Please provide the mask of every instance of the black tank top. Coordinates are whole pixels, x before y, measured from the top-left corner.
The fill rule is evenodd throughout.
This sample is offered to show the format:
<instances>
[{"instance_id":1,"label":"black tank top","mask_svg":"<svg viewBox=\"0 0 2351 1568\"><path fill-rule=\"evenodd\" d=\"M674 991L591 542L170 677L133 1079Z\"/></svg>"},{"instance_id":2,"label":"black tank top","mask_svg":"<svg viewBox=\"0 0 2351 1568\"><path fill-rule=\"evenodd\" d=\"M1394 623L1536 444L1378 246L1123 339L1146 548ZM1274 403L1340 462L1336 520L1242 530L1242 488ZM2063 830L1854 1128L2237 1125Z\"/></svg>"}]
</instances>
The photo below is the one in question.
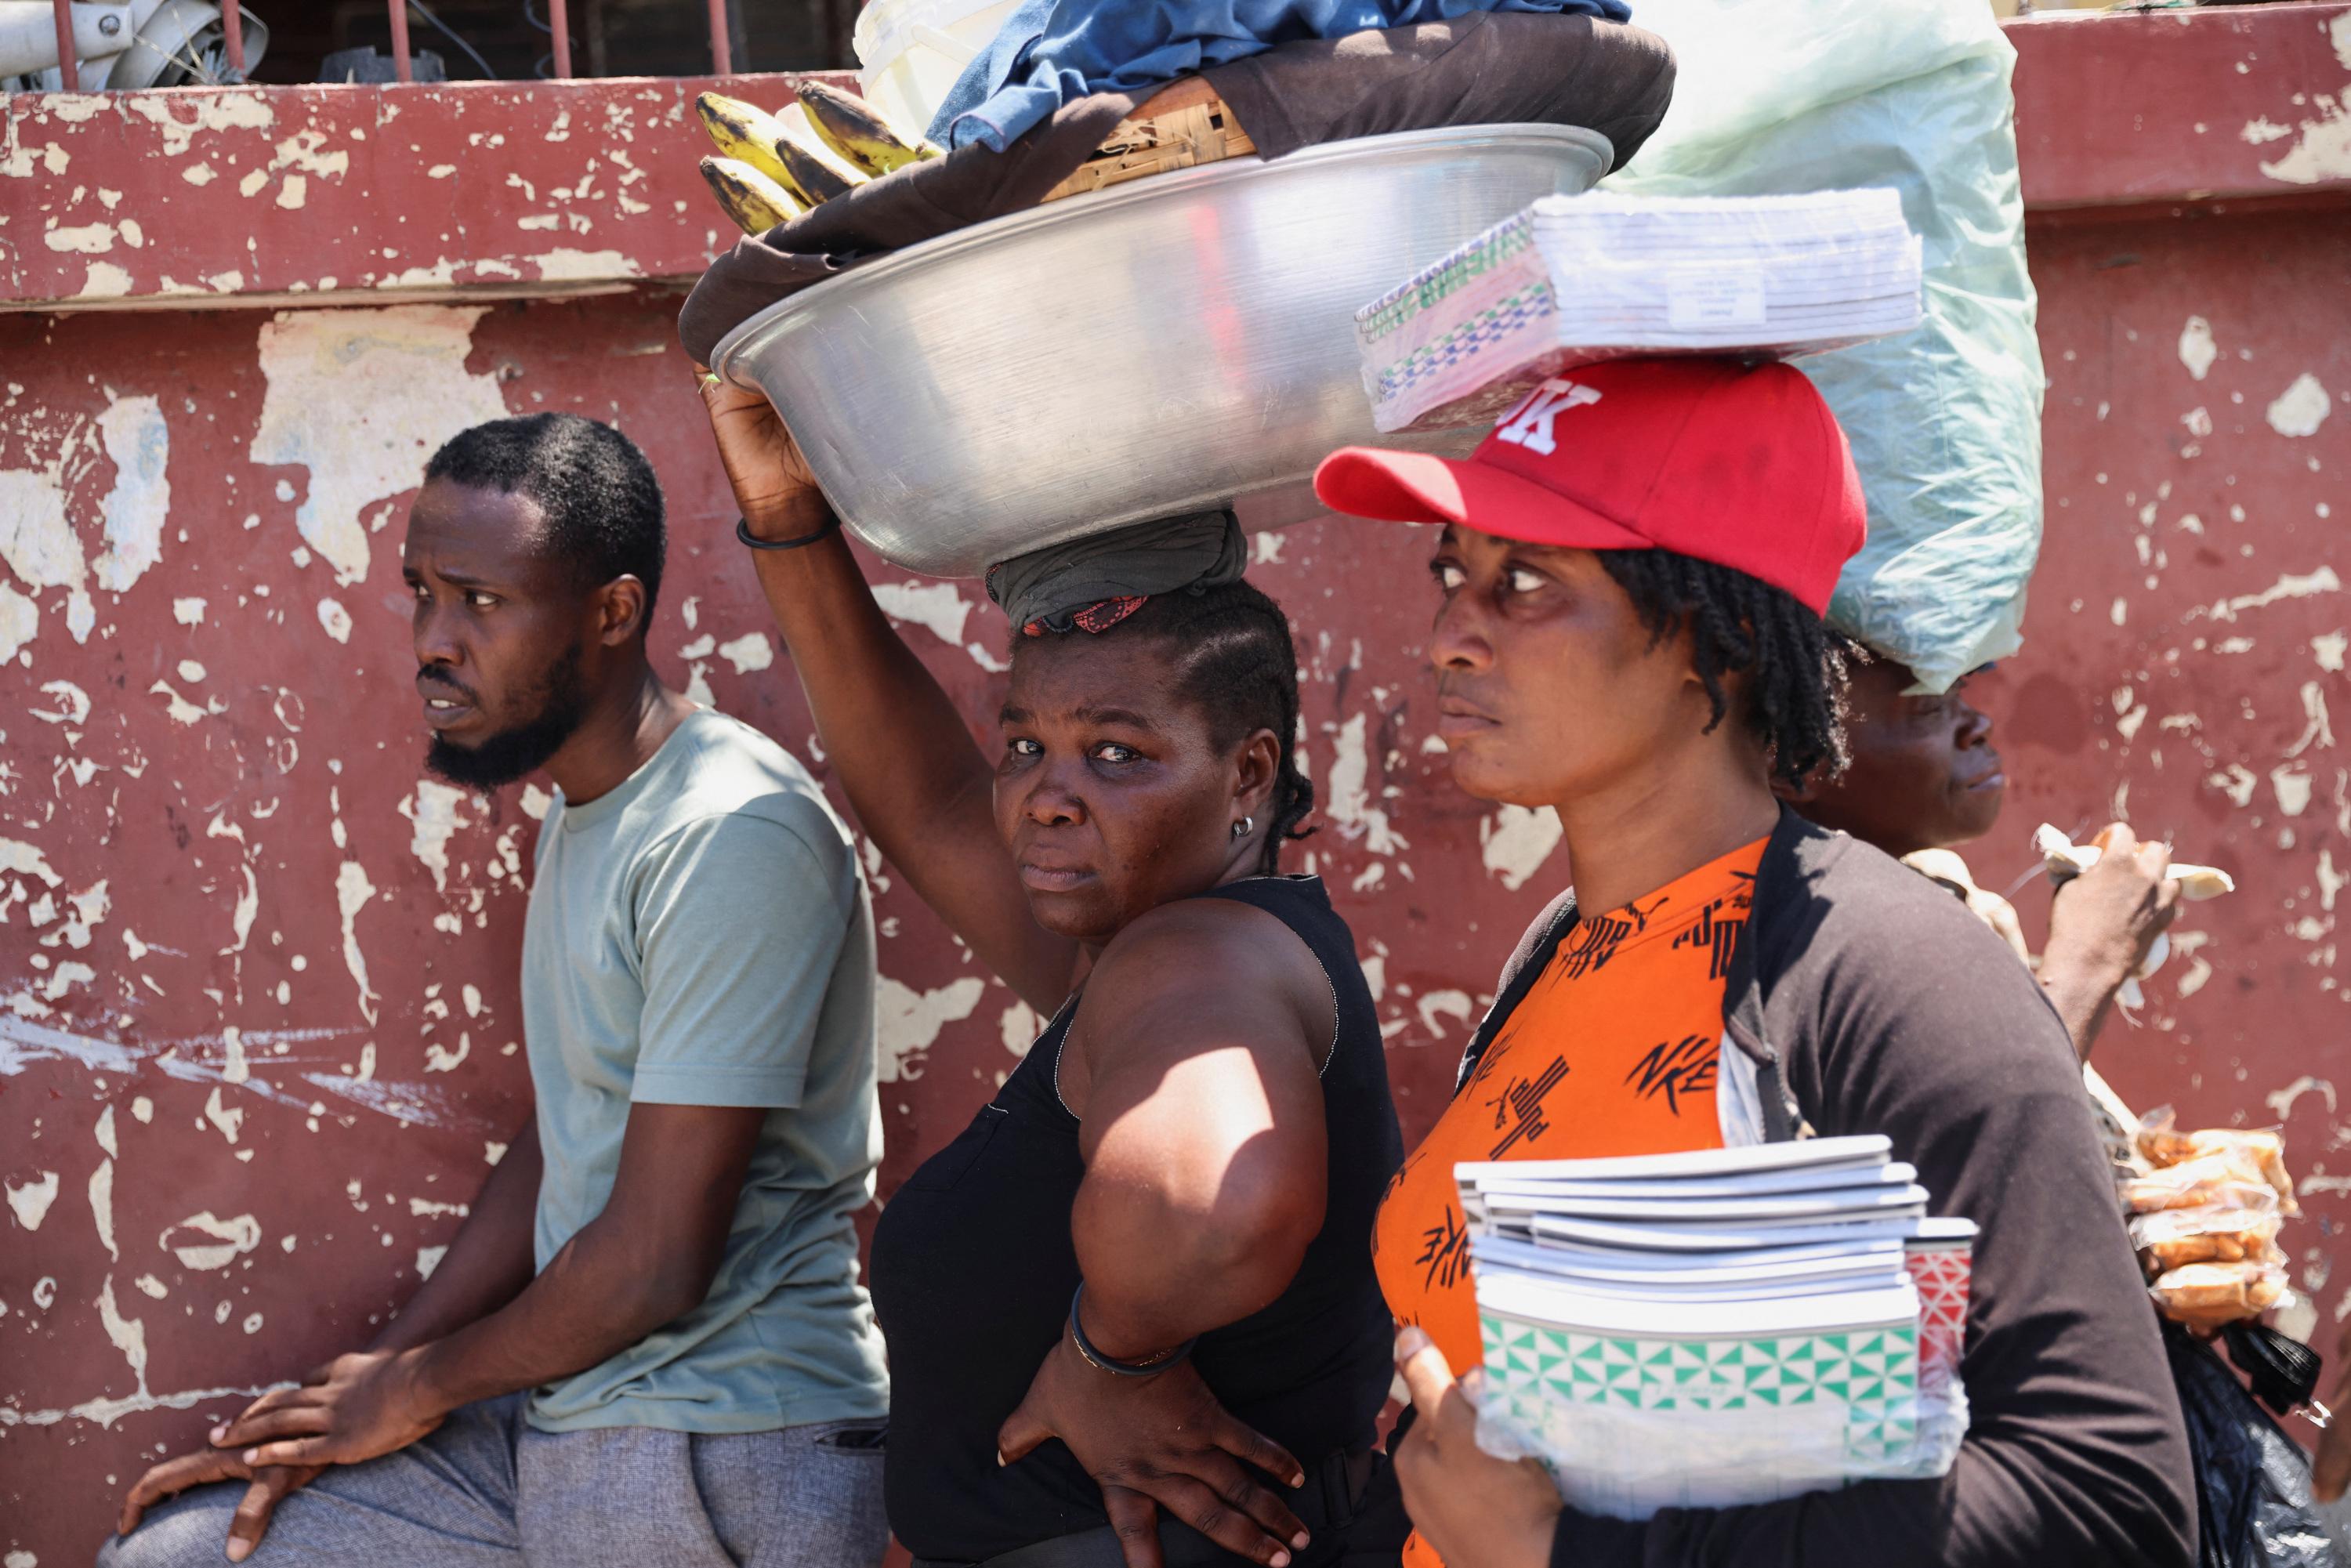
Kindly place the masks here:
<instances>
[{"instance_id":1,"label":"black tank top","mask_svg":"<svg viewBox=\"0 0 2351 1568\"><path fill-rule=\"evenodd\" d=\"M1106 1523L1096 1485L1058 1440L1008 1468L998 1466L995 1437L1061 1334L1079 1277L1069 1218L1085 1169L1079 1153L1080 1122L1060 1103L1054 1072L1076 1001L1071 998L989 1103L957 1139L924 1164L886 1204L873 1239L870 1287L890 1359L893 1397L884 1472L889 1524L915 1558L966 1563ZM1391 1321L1372 1269L1368 1240L1380 1197L1402 1154L1376 1015L1348 929L1317 878L1246 879L1198 895L1244 903L1279 917L1314 953L1335 993L1337 1038L1322 1076L1329 1151L1327 1216L1289 1288L1263 1311L1201 1336L1194 1356L1201 1375L1233 1416L1287 1448L1310 1471L1333 1451L1367 1448L1393 1376Z\"/></svg>"}]
</instances>

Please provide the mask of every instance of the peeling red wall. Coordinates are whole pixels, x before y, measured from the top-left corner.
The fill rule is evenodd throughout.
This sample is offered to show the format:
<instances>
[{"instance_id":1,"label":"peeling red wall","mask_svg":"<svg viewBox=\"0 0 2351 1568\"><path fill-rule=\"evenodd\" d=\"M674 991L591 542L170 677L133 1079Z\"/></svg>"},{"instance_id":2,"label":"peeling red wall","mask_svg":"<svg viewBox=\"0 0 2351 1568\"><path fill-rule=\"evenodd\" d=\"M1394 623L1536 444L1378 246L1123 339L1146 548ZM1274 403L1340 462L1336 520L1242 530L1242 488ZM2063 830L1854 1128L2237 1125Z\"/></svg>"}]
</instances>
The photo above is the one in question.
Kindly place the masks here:
<instances>
[{"instance_id":1,"label":"peeling red wall","mask_svg":"<svg viewBox=\"0 0 2351 1568\"><path fill-rule=\"evenodd\" d=\"M444 301L336 309L90 310L0 317L0 1549L9 1568L84 1562L132 1478L262 1385L365 1338L427 1267L526 1106L515 977L532 793L454 796L423 781L397 549L403 507L433 444L490 413L565 408L615 420L646 447L671 497L672 565L652 643L663 673L759 725L819 768L804 708L758 598L673 333L676 294L614 274L599 299L487 300L457 271ZM2351 1294L2329 1269L2351 1189L2351 1068L2334 904L2351 871L2351 732L2336 742L2351 615L2339 519L2351 504L2351 165L2340 105L2351 76L2351 7L2020 25L2019 111L2048 371L2048 539L2022 656L1982 682L2017 783L2001 833L1973 856L1988 884L2024 871L2032 825L2092 826L2116 812L2238 874L2240 894L2191 910L2137 1030L2114 1025L2100 1061L2137 1103L2175 1102L2195 1122L2284 1123L2310 1216L2286 1236L2325 1346ZM1408 1132L1432 1118L1501 953L1565 872L1542 819L1460 797L1429 743L1421 542L1405 531L1322 521L1261 538L1254 572L1299 625L1310 768L1327 808L1311 852L1353 924L1379 998ZM889 1190L965 1121L1013 1062L1031 1024L880 864ZM918 583L875 562L889 609L980 731L1000 690L1001 625L971 584ZM2177 122L2107 146L2137 80ZM646 166L657 204L702 196L681 149ZM0 149L0 244L38 225L5 175L21 136ZM639 234L623 257L701 256L701 207L685 235ZM470 212L496 214L502 172L461 172ZM2262 201L2197 201L2239 175ZM2193 55L2154 28L2213 27ZM276 127L237 156L267 164Z\"/></svg>"}]
</instances>

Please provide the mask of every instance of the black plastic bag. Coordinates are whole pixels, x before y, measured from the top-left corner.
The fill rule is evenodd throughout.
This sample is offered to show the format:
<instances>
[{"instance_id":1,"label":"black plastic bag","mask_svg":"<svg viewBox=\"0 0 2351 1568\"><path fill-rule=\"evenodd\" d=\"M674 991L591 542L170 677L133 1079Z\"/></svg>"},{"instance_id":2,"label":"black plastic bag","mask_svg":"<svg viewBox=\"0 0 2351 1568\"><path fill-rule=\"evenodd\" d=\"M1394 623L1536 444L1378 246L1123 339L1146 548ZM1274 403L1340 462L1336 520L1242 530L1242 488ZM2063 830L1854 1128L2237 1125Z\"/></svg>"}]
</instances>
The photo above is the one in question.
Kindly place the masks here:
<instances>
[{"instance_id":1,"label":"black plastic bag","mask_svg":"<svg viewBox=\"0 0 2351 1568\"><path fill-rule=\"evenodd\" d=\"M2343 1568L2314 1505L2308 1460L2214 1353L2176 1324L2165 1324L2165 1340L2181 1404L2195 1470L2202 1568Z\"/></svg>"}]
</instances>

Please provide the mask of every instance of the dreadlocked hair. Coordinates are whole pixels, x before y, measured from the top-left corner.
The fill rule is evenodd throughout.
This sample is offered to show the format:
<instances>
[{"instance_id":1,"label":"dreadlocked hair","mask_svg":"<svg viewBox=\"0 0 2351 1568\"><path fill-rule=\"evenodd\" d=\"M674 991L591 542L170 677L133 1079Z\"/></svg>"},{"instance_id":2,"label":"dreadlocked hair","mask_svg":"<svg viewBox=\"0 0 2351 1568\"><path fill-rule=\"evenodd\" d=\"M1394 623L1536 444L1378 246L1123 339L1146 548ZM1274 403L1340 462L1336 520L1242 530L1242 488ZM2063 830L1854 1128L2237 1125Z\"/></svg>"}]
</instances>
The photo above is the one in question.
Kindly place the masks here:
<instances>
[{"instance_id":1,"label":"dreadlocked hair","mask_svg":"<svg viewBox=\"0 0 2351 1568\"><path fill-rule=\"evenodd\" d=\"M1822 618L1785 591L1731 568L1662 549L1596 551L1609 576L1627 593L1655 645L1687 627L1695 666L1712 706L1708 732L1722 723L1731 709L1724 677L1745 674L1740 720L1765 744L1774 777L1794 787L1815 776L1833 778L1847 762L1843 726L1848 666L1844 640L1828 629Z\"/></svg>"},{"instance_id":2,"label":"dreadlocked hair","mask_svg":"<svg viewBox=\"0 0 2351 1568\"><path fill-rule=\"evenodd\" d=\"M1296 658L1289 622L1274 600L1244 580L1196 591L1183 591L1156 595L1102 636L1148 635L1170 649L1176 692L1207 716L1214 745L1232 747L1259 728L1271 731L1280 747L1267 832L1258 874L1277 874L1282 845L1312 831L1299 826L1314 809L1313 787L1296 764L1295 747L1300 711Z\"/></svg>"}]
</instances>

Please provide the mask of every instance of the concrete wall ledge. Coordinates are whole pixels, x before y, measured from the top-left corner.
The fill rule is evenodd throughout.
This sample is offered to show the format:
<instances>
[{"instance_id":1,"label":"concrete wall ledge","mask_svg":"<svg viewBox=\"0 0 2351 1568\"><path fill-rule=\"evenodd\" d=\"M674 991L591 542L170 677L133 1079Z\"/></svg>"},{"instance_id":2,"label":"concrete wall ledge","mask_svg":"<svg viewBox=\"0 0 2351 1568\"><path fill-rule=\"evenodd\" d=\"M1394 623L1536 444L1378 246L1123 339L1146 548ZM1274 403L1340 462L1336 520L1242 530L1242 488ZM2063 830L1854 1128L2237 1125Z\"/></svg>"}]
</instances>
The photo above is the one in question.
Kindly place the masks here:
<instances>
[{"instance_id":1,"label":"concrete wall ledge","mask_svg":"<svg viewBox=\"0 0 2351 1568\"><path fill-rule=\"evenodd\" d=\"M690 282L736 235L695 172L709 146L692 112L695 94L713 87L764 103L789 100L790 78L754 76L725 78L605 78L545 83L456 83L394 88L332 85L23 96L9 99L0 139L0 310L343 304L602 292L657 278Z\"/></svg>"}]
</instances>

